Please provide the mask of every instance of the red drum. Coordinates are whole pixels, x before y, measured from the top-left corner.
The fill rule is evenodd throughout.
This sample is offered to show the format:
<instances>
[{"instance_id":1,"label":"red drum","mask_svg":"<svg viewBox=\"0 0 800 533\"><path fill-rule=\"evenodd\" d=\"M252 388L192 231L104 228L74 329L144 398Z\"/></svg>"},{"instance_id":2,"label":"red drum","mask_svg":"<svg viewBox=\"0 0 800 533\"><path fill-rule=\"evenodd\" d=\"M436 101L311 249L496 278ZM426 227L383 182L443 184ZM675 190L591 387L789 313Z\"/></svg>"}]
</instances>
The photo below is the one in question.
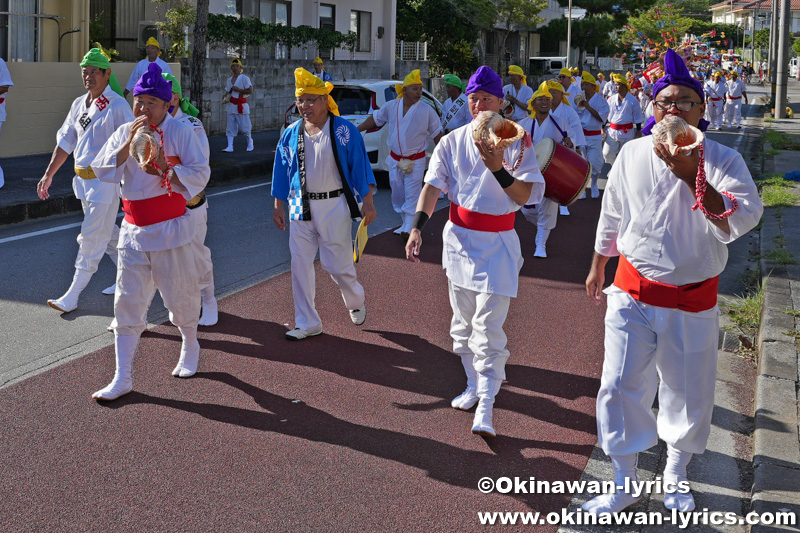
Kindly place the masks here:
<instances>
[{"instance_id":1,"label":"red drum","mask_svg":"<svg viewBox=\"0 0 800 533\"><path fill-rule=\"evenodd\" d=\"M539 167L545 181L545 197L565 206L571 205L585 190L590 180L592 172L591 164L576 152L549 138L544 138L534 146Z\"/></svg>"}]
</instances>

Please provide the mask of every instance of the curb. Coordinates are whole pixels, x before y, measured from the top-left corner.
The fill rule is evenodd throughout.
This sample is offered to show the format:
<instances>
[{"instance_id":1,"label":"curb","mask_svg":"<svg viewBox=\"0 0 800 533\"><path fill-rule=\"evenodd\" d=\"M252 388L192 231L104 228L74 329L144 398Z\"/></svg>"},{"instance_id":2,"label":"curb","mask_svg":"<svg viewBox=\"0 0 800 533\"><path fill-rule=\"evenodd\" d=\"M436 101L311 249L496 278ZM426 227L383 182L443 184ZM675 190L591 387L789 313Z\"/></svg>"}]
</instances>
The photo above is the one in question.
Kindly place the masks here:
<instances>
[{"instance_id":1,"label":"curb","mask_svg":"<svg viewBox=\"0 0 800 533\"><path fill-rule=\"evenodd\" d=\"M13 224L58 215L82 211L82 203L70 192L60 196L53 196L46 201L38 200L26 202L5 206L0 206L0 225ZM212 160L211 176L207 187L212 187L223 183L242 180L271 174L274 161L274 153L263 159L256 161L249 161L236 164L218 163L216 167Z\"/></svg>"}]
</instances>

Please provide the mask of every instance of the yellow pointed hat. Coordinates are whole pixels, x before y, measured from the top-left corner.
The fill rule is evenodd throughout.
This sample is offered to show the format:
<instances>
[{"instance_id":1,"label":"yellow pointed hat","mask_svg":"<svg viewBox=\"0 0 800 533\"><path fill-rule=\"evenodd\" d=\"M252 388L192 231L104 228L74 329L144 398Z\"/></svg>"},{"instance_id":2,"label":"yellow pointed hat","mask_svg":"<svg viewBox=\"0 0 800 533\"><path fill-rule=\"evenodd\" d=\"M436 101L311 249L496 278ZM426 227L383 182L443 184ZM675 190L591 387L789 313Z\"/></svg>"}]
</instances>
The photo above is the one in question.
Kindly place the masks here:
<instances>
[{"instance_id":1,"label":"yellow pointed hat","mask_svg":"<svg viewBox=\"0 0 800 533\"><path fill-rule=\"evenodd\" d=\"M522 80L522 85L526 85L527 84L526 77L522 68L516 65L510 65L508 70L508 74L512 74L521 76Z\"/></svg>"},{"instance_id":2,"label":"yellow pointed hat","mask_svg":"<svg viewBox=\"0 0 800 533\"><path fill-rule=\"evenodd\" d=\"M408 86L417 84L421 85L422 83L421 77L419 69L415 69L410 72L404 79L403 84L395 84L396 91L398 95L397 98L403 98L403 89Z\"/></svg>"},{"instance_id":3,"label":"yellow pointed hat","mask_svg":"<svg viewBox=\"0 0 800 533\"><path fill-rule=\"evenodd\" d=\"M622 84L629 88L629 84L627 79L625 76L617 74L612 74L612 78L613 82Z\"/></svg>"},{"instance_id":4,"label":"yellow pointed hat","mask_svg":"<svg viewBox=\"0 0 800 533\"><path fill-rule=\"evenodd\" d=\"M552 98L552 95L549 90L547 82L542 82L534 93L532 97L528 102L528 108L531 117L535 117L535 111L533 107L533 103L535 99L542 97Z\"/></svg>"},{"instance_id":5,"label":"yellow pointed hat","mask_svg":"<svg viewBox=\"0 0 800 533\"><path fill-rule=\"evenodd\" d=\"M568 99L565 97L571 93L566 92L564 88L558 81L554 80L547 80L546 82L542 82L547 84L547 88L551 91L559 91L563 94L562 98L562 102L570 106Z\"/></svg>"},{"instance_id":6,"label":"yellow pointed hat","mask_svg":"<svg viewBox=\"0 0 800 533\"><path fill-rule=\"evenodd\" d=\"M162 51L159 42L154 37L150 37L147 41L145 47L150 46L156 46L159 50L159 56L162 55Z\"/></svg>"},{"instance_id":7,"label":"yellow pointed hat","mask_svg":"<svg viewBox=\"0 0 800 533\"><path fill-rule=\"evenodd\" d=\"M581 73L581 78L583 82L587 82L592 84L595 85L595 91L599 90L599 84L595 77L590 74L589 72L585 71Z\"/></svg>"},{"instance_id":8,"label":"yellow pointed hat","mask_svg":"<svg viewBox=\"0 0 800 533\"><path fill-rule=\"evenodd\" d=\"M303 68L297 68L294 73L295 77L295 96L298 97L304 94L328 95L328 99L327 108L336 115L339 116L338 106L329 94L334 87L330 82L324 82L319 78Z\"/></svg>"}]
</instances>

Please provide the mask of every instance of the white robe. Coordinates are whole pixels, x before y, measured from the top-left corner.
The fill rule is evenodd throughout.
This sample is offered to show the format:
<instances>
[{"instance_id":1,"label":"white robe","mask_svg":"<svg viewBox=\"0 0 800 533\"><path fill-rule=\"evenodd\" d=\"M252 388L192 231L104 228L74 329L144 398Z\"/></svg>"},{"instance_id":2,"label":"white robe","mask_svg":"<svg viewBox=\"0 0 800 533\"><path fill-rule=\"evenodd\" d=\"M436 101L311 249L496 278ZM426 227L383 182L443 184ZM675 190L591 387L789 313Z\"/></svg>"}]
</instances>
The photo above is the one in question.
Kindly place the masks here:
<instances>
[{"instance_id":1,"label":"white robe","mask_svg":"<svg viewBox=\"0 0 800 533\"><path fill-rule=\"evenodd\" d=\"M569 127L567 132L571 140L576 147L580 147L585 146L586 142L580 118L574 107L567 105L562 102L556 109L551 111L552 116L564 118L567 122Z\"/></svg>"},{"instance_id":2,"label":"white robe","mask_svg":"<svg viewBox=\"0 0 800 533\"><path fill-rule=\"evenodd\" d=\"M659 437L679 450L694 453L703 453L709 435L713 405L718 335L718 307L696 313L641 303L612 284L604 290L608 297L604 367L597 401L598 439L603 450L610 455L625 455L642 451L654 445ZM623 255L645 278L673 285L683 285L711 278L723 271L727 258L727 244L756 226L763 210L756 187L740 154L707 138L704 144L708 183L717 190L731 192L737 200L740 208L728 218L730 235L715 226L699 211L690 210L695 200L689 188L674 176L653 151L652 136L626 143L609 175L596 235L595 252L605 256ZM657 390L659 395L658 421L650 409ZM725 206L732 204L726 197Z\"/></svg>"},{"instance_id":3,"label":"white robe","mask_svg":"<svg viewBox=\"0 0 800 533\"><path fill-rule=\"evenodd\" d=\"M739 79L735 80L728 80L726 83L727 92L725 110L725 120L731 128L735 122L738 127L741 123L741 109L743 92L746 92L746 85Z\"/></svg>"},{"instance_id":4,"label":"white robe","mask_svg":"<svg viewBox=\"0 0 800 533\"><path fill-rule=\"evenodd\" d=\"M532 88L526 84L521 85L517 91L513 84L509 84L503 87L503 94L505 95L509 94L525 104L527 104L533 96L534 92ZM510 118L515 121L525 118L529 113L528 109L524 109L513 103L513 112Z\"/></svg>"},{"instance_id":5,"label":"white robe","mask_svg":"<svg viewBox=\"0 0 800 533\"><path fill-rule=\"evenodd\" d=\"M148 70L150 62L148 58L145 58L137 63L125 87L129 91L133 91L136 84L144 73ZM156 58L155 63L162 69L162 73L173 74L172 70L167 63L160 58Z\"/></svg>"},{"instance_id":6,"label":"white robe","mask_svg":"<svg viewBox=\"0 0 800 533\"><path fill-rule=\"evenodd\" d=\"M451 131L456 129L471 122L472 118L467 101L467 95L463 92L455 101L448 97L443 106L442 128ZM452 113L452 116L448 122L447 116ZM461 103L460 107L455 107L456 103Z\"/></svg>"},{"instance_id":7,"label":"white robe","mask_svg":"<svg viewBox=\"0 0 800 533\"><path fill-rule=\"evenodd\" d=\"M601 131L604 124L608 117L609 111L609 107L607 101L599 94L596 92L588 103L600 116L600 120L596 119L585 107L578 107L577 112L580 117L586 140L585 149L585 156L592 166L592 184L596 185L598 179L604 163L603 156L603 143L602 134L596 135L588 135L585 131Z\"/></svg>"},{"instance_id":8,"label":"white robe","mask_svg":"<svg viewBox=\"0 0 800 533\"><path fill-rule=\"evenodd\" d=\"M726 86L722 81L718 82L710 80L705 82L704 86L704 90L709 99L707 103L707 117L712 126L719 126L723 119L723 111L726 93Z\"/></svg>"},{"instance_id":9,"label":"white robe","mask_svg":"<svg viewBox=\"0 0 800 533\"><path fill-rule=\"evenodd\" d=\"M605 163L613 164L620 150L624 144L634 138L636 133L636 124L643 124L644 118L640 103L629 91L623 100L618 93L608 98L609 109L608 124L633 124L627 131L615 129L609 126L606 133L606 137L603 148L603 152Z\"/></svg>"},{"instance_id":10,"label":"white robe","mask_svg":"<svg viewBox=\"0 0 800 533\"><path fill-rule=\"evenodd\" d=\"M14 84L11 78L10 73L5 62L0 57L0 86L13 86ZM0 123L6 120L7 115L6 108L6 104L5 100L8 93L4 93L6 94L0 95L0 99L3 99L0 102Z\"/></svg>"}]
</instances>

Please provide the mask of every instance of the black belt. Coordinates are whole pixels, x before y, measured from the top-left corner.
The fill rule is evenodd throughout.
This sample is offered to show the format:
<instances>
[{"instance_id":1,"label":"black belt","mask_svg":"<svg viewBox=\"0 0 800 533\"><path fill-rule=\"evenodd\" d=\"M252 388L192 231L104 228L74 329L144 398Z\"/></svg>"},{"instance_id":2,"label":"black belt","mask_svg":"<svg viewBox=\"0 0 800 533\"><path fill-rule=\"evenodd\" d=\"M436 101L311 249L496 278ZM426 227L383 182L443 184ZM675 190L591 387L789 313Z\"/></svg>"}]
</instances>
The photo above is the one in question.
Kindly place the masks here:
<instances>
[{"instance_id":1,"label":"black belt","mask_svg":"<svg viewBox=\"0 0 800 533\"><path fill-rule=\"evenodd\" d=\"M322 200L336 198L342 195L344 191L341 187L340 189L328 192L309 192L307 193L309 200Z\"/></svg>"},{"instance_id":2,"label":"black belt","mask_svg":"<svg viewBox=\"0 0 800 533\"><path fill-rule=\"evenodd\" d=\"M190 200L187 204L187 209L195 209L201 206L206 202L206 198L205 191L201 191L201 192Z\"/></svg>"}]
</instances>

